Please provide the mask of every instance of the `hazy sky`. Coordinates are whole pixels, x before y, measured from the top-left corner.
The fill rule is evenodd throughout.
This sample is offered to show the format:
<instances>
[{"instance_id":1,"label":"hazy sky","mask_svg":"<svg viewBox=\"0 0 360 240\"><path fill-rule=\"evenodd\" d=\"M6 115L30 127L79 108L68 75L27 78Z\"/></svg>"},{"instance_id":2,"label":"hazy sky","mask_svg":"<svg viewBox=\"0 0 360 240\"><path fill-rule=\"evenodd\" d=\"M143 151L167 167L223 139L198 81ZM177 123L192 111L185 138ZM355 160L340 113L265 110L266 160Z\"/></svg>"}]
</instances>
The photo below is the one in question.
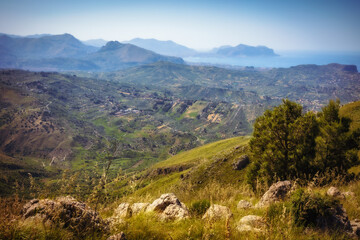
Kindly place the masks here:
<instances>
[{"instance_id":1,"label":"hazy sky","mask_svg":"<svg viewBox=\"0 0 360 240\"><path fill-rule=\"evenodd\" d=\"M43 33L56 34L69 33L82 40L101 38L108 40L125 41L136 37L147 38L155 38L161 40L172 40L178 43L197 49L208 49L222 45L236 45L241 43L251 45L265 45L276 50L320 50L343 51L360 51L360 0L198 0L159 0L153 1L139 0L0 0L0 32L11 34L24 35Z\"/></svg>"}]
</instances>

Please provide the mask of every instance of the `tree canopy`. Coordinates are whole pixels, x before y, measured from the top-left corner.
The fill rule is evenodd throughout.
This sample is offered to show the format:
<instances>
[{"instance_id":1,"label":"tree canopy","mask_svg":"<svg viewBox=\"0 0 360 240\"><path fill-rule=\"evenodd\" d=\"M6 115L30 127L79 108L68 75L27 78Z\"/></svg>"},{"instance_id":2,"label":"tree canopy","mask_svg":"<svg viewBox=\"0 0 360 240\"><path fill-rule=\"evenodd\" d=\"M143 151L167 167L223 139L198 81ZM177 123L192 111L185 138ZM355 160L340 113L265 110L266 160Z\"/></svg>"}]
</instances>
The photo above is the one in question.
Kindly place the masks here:
<instances>
[{"instance_id":1,"label":"tree canopy","mask_svg":"<svg viewBox=\"0 0 360 240\"><path fill-rule=\"evenodd\" d=\"M334 171L338 174L346 174L347 170L358 161L355 149L358 145L353 143L354 135L349 132L350 119L339 116L340 101L331 101L317 115L312 112L304 113L302 106L289 100L285 99L281 105L267 111L255 120L253 137L249 143L252 161L248 174L248 181L254 188L256 183L271 184L276 180L295 179L310 179L316 174L321 174L330 171Z\"/></svg>"}]
</instances>

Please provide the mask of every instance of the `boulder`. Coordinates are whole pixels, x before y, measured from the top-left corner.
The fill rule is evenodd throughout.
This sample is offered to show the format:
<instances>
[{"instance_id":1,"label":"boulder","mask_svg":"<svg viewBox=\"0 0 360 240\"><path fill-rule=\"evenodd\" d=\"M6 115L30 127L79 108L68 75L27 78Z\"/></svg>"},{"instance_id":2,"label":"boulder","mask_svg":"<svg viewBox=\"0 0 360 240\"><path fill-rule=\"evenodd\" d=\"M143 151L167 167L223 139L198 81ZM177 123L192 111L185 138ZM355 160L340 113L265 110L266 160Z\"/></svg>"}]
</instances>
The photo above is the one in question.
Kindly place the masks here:
<instances>
[{"instance_id":1,"label":"boulder","mask_svg":"<svg viewBox=\"0 0 360 240\"><path fill-rule=\"evenodd\" d=\"M117 208L114 213L114 217L117 218L127 218L131 217L133 213L132 208L131 208L129 203L121 203Z\"/></svg>"},{"instance_id":2,"label":"boulder","mask_svg":"<svg viewBox=\"0 0 360 240\"><path fill-rule=\"evenodd\" d=\"M262 232L263 230L266 226L264 218L256 215L247 215L240 219L240 220L237 226L237 230L241 232L248 231Z\"/></svg>"},{"instance_id":3,"label":"boulder","mask_svg":"<svg viewBox=\"0 0 360 240\"><path fill-rule=\"evenodd\" d=\"M186 205L180 205L172 204L168 206L167 206L165 210L161 213L160 218L163 220L175 220L184 219L189 217L189 212L185 206Z\"/></svg>"},{"instance_id":4,"label":"boulder","mask_svg":"<svg viewBox=\"0 0 360 240\"><path fill-rule=\"evenodd\" d=\"M67 228L80 236L88 233L89 229L92 229L97 232L106 233L109 231L108 223L103 220L97 212L93 210L84 203L77 201L73 198L69 196L65 197L60 197L55 200L44 199L40 200L38 199L34 199L29 202L25 204L21 212L22 216L26 219L41 219L45 223L63 228Z\"/></svg>"},{"instance_id":5,"label":"boulder","mask_svg":"<svg viewBox=\"0 0 360 240\"><path fill-rule=\"evenodd\" d=\"M230 209L228 207L215 204L213 205L211 205L207 211L205 213L202 218L202 219L211 220L219 220L224 219L231 218L233 214L232 213Z\"/></svg>"},{"instance_id":6,"label":"boulder","mask_svg":"<svg viewBox=\"0 0 360 240\"><path fill-rule=\"evenodd\" d=\"M172 193L168 193L162 195L146 208L146 212L149 212L154 211L159 213L162 220L178 220L186 218L189 216L189 212L185 204L181 203L177 197Z\"/></svg>"},{"instance_id":7,"label":"boulder","mask_svg":"<svg viewBox=\"0 0 360 240\"><path fill-rule=\"evenodd\" d=\"M252 204L248 201L244 200L240 200L238 204L237 205L237 209L239 210L244 209L248 209L252 207Z\"/></svg>"},{"instance_id":8,"label":"boulder","mask_svg":"<svg viewBox=\"0 0 360 240\"><path fill-rule=\"evenodd\" d=\"M142 212L145 212L147 208L150 204L148 203L133 203L131 206L132 214L134 215L138 214Z\"/></svg>"},{"instance_id":9,"label":"boulder","mask_svg":"<svg viewBox=\"0 0 360 240\"><path fill-rule=\"evenodd\" d=\"M325 212L324 216L318 216L316 220L319 226L323 229L334 230L334 229L348 232L352 232L352 228L345 209L340 204L335 207L330 208L325 210Z\"/></svg>"},{"instance_id":10,"label":"boulder","mask_svg":"<svg viewBox=\"0 0 360 240\"><path fill-rule=\"evenodd\" d=\"M127 240L125 234L122 232L111 236L106 239L108 240Z\"/></svg>"},{"instance_id":11,"label":"boulder","mask_svg":"<svg viewBox=\"0 0 360 240\"><path fill-rule=\"evenodd\" d=\"M290 181L279 181L279 182L272 184L268 191L266 192L265 193L260 200L259 203L256 204L256 207L264 207L276 202L283 200L287 195L290 192L292 185Z\"/></svg>"},{"instance_id":12,"label":"boulder","mask_svg":"<svg viewBox=\"0 0 360 240\"><path fill-rule=\"evenodd\" d=\"M351 224L353 234L357 237L360 238L360 220L358 219L354 219L356 220L350 221L350 226Z\"/></svg>"},{"instance_id":13,"label":"boulder","mask_svg":"<svg viewBox=\"0 0 360 240\"><path fill-rule=\"evenodd\" d=\"M241 157L236 160L233 164L233 169L236 170L240 170L246 167L250 162L248 155L242 155Z\"/></svg>"},{"instance_id":14,"label":"boulder","mask_svg":"<svg viewBox=\"0 0 360 240\"><path fill-rule=\"evenodd\" d=\"M353 198L351 197L355 197L355 193L351 191L346 191L348 192L343 192L343 195L347 198L348 197Z\"/></svg>"},{"instance_id":15,"label":"boulder","mask_svg":"<svg viewBox=\"0 0 360 240\"><path fill-rule=\"evenodd\" d=\"M172 193L166 193L168 194L163 194L151 204L147 207L146 212L153 211L163 212L166 208L168 206L172 204L178 205L182 205L181 204L177 197Z\"/></svg>"},{"instance_id":16,"label":"boulder","mask_svg":"<svg viewBox=\"0 0 360 240\"><path fill-rule=\"evenodd\" d=\"M327 192L327 195L333 197L343 199L345 198L345 195L342 193L341 192L338 188L334 187L330 187Z\"/></svg>"}]
</instances>

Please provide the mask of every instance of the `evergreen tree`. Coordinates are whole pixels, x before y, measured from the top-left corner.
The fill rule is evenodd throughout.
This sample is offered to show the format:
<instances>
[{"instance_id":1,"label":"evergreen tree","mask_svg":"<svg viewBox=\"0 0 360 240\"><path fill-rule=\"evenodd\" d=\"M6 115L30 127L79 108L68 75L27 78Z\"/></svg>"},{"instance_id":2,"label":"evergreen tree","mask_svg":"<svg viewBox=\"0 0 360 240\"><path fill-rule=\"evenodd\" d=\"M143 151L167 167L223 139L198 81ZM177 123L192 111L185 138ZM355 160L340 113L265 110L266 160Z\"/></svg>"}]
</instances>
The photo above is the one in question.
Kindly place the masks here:
<instances>
[{"instance_id":1,"label":"evergreen tree","mask_svg":"<svg viewBox=\"0 0 360 240\"><path fill-rule=\"evenodd\" d=\"M324 107L318 115L318 119L320 127L320 131L319 135L316 139L316 162L315 160L316 167L319 172L323 172L331 170L338 174L346 174L347 170L354 165L357 161L356 151L352 150L357 146L352 143L354 139L354 134L350 134L349 129L351 120L348 118L340 117L339 113L340 107L340 100L335 101L331 100L328 105Z\"/></svg>"},{"instance_id":2,"label":"evergreen tree","mask_svg":"<svg viewBox=\"0 0 360 240\"><path fill-rule=\"evenodd\" d=\"M276 178L281 180L298 177L301 177L312 172L311 160L315 158L315 138L318 131L318 126L316 120L316 116L310 112L304 115L302 112L302 106L286 99L283 104L271 110L267 110L262 117L257 118L254 127L253 137L250 142L250 150L252 154L252 159L253 163L248 174L248 179L250 183L255 184L256 179L264 183L271 184Z\"/></svg>"},{"instance_id":3,"label":"evergreen tree","mask_svg":"<svg viewBox=\"0 0 360 240\"><path fill-rule=\"evenodd\" d=\"M331 100L328 105L323 108L321 112L316 115L312 112L302 113L302 106L288 100L283 100L283 104L271 110L267 110L264 115L257 118L254 127L253 137L249 142L252 163L249 168L247 176L248 181L254 189L258 183L269 185L277 180L286 180L297 179L308 180L314 177L316 173L325 174L332 171L336 174L347 174L348 169L358 162L357 150L360 142L360 130L349 133L350 119L339 116L340 102Z\"/></svg>"}]
</instances>

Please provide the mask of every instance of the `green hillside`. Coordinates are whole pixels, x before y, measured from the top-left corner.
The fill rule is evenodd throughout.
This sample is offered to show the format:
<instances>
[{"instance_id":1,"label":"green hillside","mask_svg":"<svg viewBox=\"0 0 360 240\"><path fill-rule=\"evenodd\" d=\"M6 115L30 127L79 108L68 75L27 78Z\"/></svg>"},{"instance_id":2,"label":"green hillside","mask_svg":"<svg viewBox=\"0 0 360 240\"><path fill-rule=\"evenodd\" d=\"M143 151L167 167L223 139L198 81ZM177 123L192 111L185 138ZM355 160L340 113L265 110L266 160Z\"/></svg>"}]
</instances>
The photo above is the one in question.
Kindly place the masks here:
<instances>
[{"instance_id":1,"label":"green hillside","mask_svg":"<svg viewBox=\"0 0 360 240\"><path fill-rule=\"evenodd\" d=\"M355 130L359 128L360 128L360 101L356 101L345 105L341 107L340 112L340 113L342 116L350 118L352 121L350 127L351 130Z\"/></svg>"},{"instance_id":2,"label":"green hillside","mask_svg":"<svg viewBox=\"0 0 360 240\"><path fill-rule=\"evenodd\" d=\"M208 187L213 184L221 186L231 185L240 187L243 183L244 172L232 169L232 165L237 158L246 153L246 147L249 137L237 137L208 144L176 155L166 160L153 165L149 170L142 174L138 181L140 186L134 195L139 197L148 195L155 196L162 192L173 192L179 195L185 195L189 198L188 201L194 200L198 197L196 192L202 192L204 187ZM217 199L216 192L209 192L212 196L205 197ZM189 186L191 186L191 192L187 191Z\"/></svg>"}]
</instances>

